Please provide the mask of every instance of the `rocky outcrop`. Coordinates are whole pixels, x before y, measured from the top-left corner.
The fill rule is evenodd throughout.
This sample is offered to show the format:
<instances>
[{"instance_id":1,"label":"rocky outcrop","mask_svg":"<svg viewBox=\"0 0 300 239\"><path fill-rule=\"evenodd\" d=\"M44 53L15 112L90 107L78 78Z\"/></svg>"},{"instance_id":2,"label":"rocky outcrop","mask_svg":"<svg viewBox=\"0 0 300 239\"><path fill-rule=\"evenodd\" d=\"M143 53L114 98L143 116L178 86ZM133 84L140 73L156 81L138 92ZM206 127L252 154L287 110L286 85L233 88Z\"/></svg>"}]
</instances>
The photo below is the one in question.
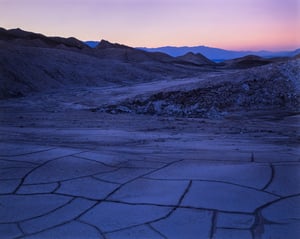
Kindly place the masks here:
<instances>
[{"instance_id":1,"label":"rocky outcrop","mask_svg":"<svg viewBox=\"0 0 300 239\"><path fill-rule=\"evenodd\" d=\"M230 74L220 77L211 78L192 89L186 90L178 88L174 90L168 91L163 90L146 97L144 96L139 96L116 105L106 106L103 110L114 113L123 112L132 112L146 114L171 115L180 116L218 118L223 116L232 111L239 111L268 110L281 109L294 111L298 111L300 102L300 77L298 73L300 65L300 60L296 60L283 63L279 63Z\"/></svg>"}]
</instances>

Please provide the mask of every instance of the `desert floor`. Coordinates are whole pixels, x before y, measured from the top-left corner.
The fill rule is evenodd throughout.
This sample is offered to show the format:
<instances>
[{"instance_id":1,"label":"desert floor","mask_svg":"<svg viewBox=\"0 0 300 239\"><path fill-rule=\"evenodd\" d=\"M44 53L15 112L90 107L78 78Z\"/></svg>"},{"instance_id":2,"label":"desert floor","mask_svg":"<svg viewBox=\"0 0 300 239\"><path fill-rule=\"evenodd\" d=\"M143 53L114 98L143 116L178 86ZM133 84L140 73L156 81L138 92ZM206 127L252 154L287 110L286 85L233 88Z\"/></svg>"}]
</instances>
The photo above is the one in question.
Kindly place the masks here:
<instances>
[{"instance_id":1,"label":"desert floor","mask_svg":"<svg viewBox=\"0 0 300 239\"><path fill-rule=\"evenodd\" d=\"M165 82L156 82L133 87L82 88L68 91L59 91L23 98L0 101L0 130L0 234L2 238L104 238L108 239L159 238L177 239L186 238L245 239L298 238L300 231L299 142L299 124L300 116L286 112L233 112L220 119L194 118L127 113L111 114L95 109L98 105L112 103L143 91L161 89Z\"/></svg>"}]
</instances>

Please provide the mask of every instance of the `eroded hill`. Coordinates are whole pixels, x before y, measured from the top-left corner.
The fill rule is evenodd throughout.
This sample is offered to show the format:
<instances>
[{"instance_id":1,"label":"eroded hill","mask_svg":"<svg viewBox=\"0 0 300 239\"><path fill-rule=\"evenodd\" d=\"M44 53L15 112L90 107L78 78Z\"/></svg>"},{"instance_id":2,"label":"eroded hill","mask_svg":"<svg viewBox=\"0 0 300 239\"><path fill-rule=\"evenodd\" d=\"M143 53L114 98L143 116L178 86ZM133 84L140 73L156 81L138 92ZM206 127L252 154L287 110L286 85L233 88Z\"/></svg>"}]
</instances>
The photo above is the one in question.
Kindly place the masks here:
<instances>
[{"instance_id":1,"label":"eroded hill","mask_svg":"<svg viewBox=\"0 0 300 239\"><path fill-rule=\"evenodd\" d=\"M163 53L155 52L147 52L127 46L102 40L97 47L93 49L74 38L47 37L43 35L23 31L19 29L10 30L0 29L0 98L5 98L25 96L35 93L41 96L50 91L52 96L48 98L59 108L73 105L75 101L81 108L112 113L131 113L215 118L224 117L228 112L241 111L274 110L286 110L297 113L299 106L299 77L300 61L298 57L291 58L269 59L253 56L249 56L217 64L200 54L189 53L180 57L173 57ZM87 96L78 99L78 94ZM69 102L63 106L58 102ZM89 93L81 94L82 90Z\"/></svg>"}]
</instances>

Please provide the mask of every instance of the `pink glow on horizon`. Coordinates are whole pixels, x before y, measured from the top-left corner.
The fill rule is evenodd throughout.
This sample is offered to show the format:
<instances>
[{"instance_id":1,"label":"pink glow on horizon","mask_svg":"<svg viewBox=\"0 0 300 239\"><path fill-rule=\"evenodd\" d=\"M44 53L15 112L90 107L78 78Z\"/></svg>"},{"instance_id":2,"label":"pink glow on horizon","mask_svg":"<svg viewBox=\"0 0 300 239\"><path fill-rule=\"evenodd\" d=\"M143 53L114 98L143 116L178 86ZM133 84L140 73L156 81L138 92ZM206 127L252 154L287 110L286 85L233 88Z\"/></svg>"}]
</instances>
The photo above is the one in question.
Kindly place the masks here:
<instances>
[{"instance_id":1,"label":"pink glow on horizon","mask_svg":"<svg viewBox=\"0 0 300 239\"><path fill-rule=\"evenodd\" d=\"M188 46L203 45L235 50L291 50L300 47L300 5L298 0L84 0L0 0L0 21L1 27L10 28L20 28L30 31L39 32L46 35L57 35L67 37L73 36L82 40L95 40L106 39L110 41L135 46L159 47L168 45L177 46Z\"/></svg>"}]
</instances>

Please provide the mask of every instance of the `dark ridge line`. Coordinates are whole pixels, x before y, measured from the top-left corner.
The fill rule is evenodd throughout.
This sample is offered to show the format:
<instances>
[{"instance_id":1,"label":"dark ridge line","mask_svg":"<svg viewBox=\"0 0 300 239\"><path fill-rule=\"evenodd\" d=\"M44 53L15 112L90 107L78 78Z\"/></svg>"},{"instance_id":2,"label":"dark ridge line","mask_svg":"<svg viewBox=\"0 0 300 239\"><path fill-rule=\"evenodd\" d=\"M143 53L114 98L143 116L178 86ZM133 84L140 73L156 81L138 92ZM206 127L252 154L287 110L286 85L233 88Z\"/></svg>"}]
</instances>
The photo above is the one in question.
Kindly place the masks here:
<instances>
[{"instance_id":1,"label":"dark ridge line","mask_svg":"<svg viewBox=\"0 0 300 239\"><path fill-rule=\"evenodd\" d=\"M42 217L52 213L53 212L54 212L66 206L67 205L68 205L77 198L71 198L69 201L58 207L49 211L50 212L47 212L41 215L36 216L26 219L24 219L19 221L9 222L12 223L21 223L34 219ZM42 193L41 195L43 195Z\"/></svg>"},{"instance_id":2,"label":"dark ridge line","mask_svg":"<svg viewBox=\"0 0 300 239\"><path fill-rule=\"evenodd\" d=\"M250 189L256 191L266 193L277 197L281 197L280 196L271 192L265 191L264 191L261 189L256 188L248 186L246 186L239 184L223 181L216 180L194 179L157 179L146 177L142 177L145 179L149 180L166 181L187 181L191 180L197 182L209 182L222 183L231 185L244 188Z\"/></svg>"},{"instance_id":3,"label":"dark ridge line","mask_svg":"<svg viewBox=\"0 0 300 239\"><path fill-rule=\"evenodd\" d=\"M75 180L80 179L87 178L91 177L95 175L101 174L101 171L100 173L98 172L96 173L89 174L87 175L79 176L71 178L61 180L52 182L52 183L56 182L60 182L61 183ZM111 171L107 171L107 173L110 173L115 171L113 170Z\"/></svg>"},{"instance_id":4,"label":"dark ridge line","mask_svg":"<svg viewBox=\"0 0 300 239\"><path fill-rule=\"evenodd\" d=\"M163 216L160 218L148 221L148 222L141 223L129 226L122 228L117 229L110 231L105 232L105 234L107 234L121 231L126 230L137 227L150 224L158 221L166 219L170 214L174 208L170 207L168 208L170 208L170 212L169 212L164 216Z\"/></svg>"},{"instance_id":5,"label":"dark ridge line","mask_svg":"<svg viewBox=\"0 0 300 239\"><path fill-rule=\"evenodd\" d=\"M24 186L34 186L45 185L54 184L58 184L56 188L51 192L50 193L54 193L59 194L55 192L61 187L61 183L70 181L85 178L92 178L99 181L106 183L116 184L117 185L121 185L120 183L116 183L103 180L97 178L94 176L99 174L100 173L97 173L93 174L87 175L75 177L74 178L66 179L58 181L51 181L47 183L41 183L25 184L21 185ZM11 193L9 194L24 195L31 195L46 194L50 194L48 193L50 192L44 193L30 193L26 194L22 193L15 192L17 193ZM107 173L114 172L115 170L107 172ZM18 179L16 180L20 180L22 179Z\"/></svg>"},{"instance_id":6,"label":"dark ridge line","mask_svg":"<svg viewBox=\"0 0 300 239\"><path fill-rule=\"evenodd\" d=\"M109 183L110 184L121 185L121 183L118 183L107 180L100 179L93 175L94 176L90 176L91 178L100 182Z\"/></svg>"},{"instance_id":7,"label":"dark ridge line","mask_svg":"<svg viewBox=\"0 0 300 239\"><path fill-rule=\"evenodd\" d=\"M77 199L77 198L82 199L83 199L96 202L101 202L104 200L102 199L98 199L86 197L87 196L73 195L64 193L56 192L38 192L36 193L32 193L24 194L26 193L10 194L12 193L1 194L0 196L16 195L17 196L30 196L47 195L52 195L63 196L65 197Z\"/></svg>"},{"instance_id":8,"label":"dark ridge line","mask_svg":"<svg viewBox=\"0 0 300 239\"><path fill-rule=\"evenodd\" d=\"M52 192L54 193L50 193L54 195L63 196L77 198L83 199L96 202L99 203L104 201L103 197L102 199L91 198L86 196L77 195L73 195L71 194L56 192Z\"/></svg>"},{"instance_id":9,"label":"dark ridge line","mask_svg":"<svg viewBox=\"0 0 300 239\"><path fill-rule=\"evenodd\" d=\"M265 209L267 207L282 200L284 200L295 197L299 197L300 195L300 193L296 193L298 194L294 194L282 197L279 198L265 204L256 209L256 211Z\"/></svg>"},{"instance_id":10,"label":"dark ridge line","mask_svg":"<svg viewBox=\"0 0 300 239\"><path fill-rule=\"evenodd\" d=\"M185 197L188 193L192 185L193 181L191 180L190 180L185 190L181 196L175 208L171 211L170 215L174 212L176 211L177 207L181 205Z\"/></svg>"},{"instance_id":11,"label":"dark ridge line","mask_svg":"<svg viewBox=\"0 0 300 239\"><path fill-rule=\"evenodd\" d=\"M61 188L61 182L57 182L57 186L52 190L51 194L53 194L58 190Z\"/></svg>"},{"instance_id":12,"label":"dark ridge line","mask_svg":"<svg viewBox=\"0 0 300 239\"><path fill-rule=\"evenodd\" d=\"M260 230L263 230L264 226L264 222L268 221L262 216L262 210L273 204L278 202L284 200L295 197L299 197L300 196L300 192L299 194L296 194L283 197L280 198L267 203L263 205L256 209L254 213L255 217L255 221L252 227L251 226L251 231L253 239L261 239L261 235L262 233L258 231Z\"/></svg>"},{"instance_id":13,"label":"dark ridge line","mask_svg":"<svg viewBox=\"0 0 300 239\"><path fill-rule=\"evenodd\" d=\"M167 207L171 209L170 210L166 215L156 219L143 223L138 224L123 228L118 229L111 231L105 232L106 234L116 232L125 230L144 225L151 225L151 223L160 222L158 221L164 220L171 216L179 207L186 194L187 194L192 184L192 181L190 181L190 182L187 186L185 190L181 196L177 204L173 206L169 206ZM158 206L156 205L151 205L154 206Z\"/></svg>"},{"instance_id":14,"label":"dark ridge line","mask_svg":"<svg viewBox=\"0 0 300 239\"><path fill-rule=\"evenodd\" d=\"M57 225L47 228L44 229L36 232L30 233L25 233L25 236L30 236L38 234L52 229L56 228L60 226L65 225L73 221L77 221L76 220L77 217L74 218L66 221ZM72 200L63 206L46 214L40 216L38 217L42 217L52 213L70 204L78 198L73 198ZM39 218L37 217L29 219L28 220L28 221L34 219ZM89 210L89 209L90 208L86 209ZM20 223L22 223L21 221Z\"/></svg>"},{"instance_id":15,"label":"dark ridge line","mask_svg":"<svg viewBox=\"0 0 300 239\"><path fill-rule=\"evenodd\" d=\"M101 201L104 203L112 203L128 205L135 206L151 206L160 207L173 208L177 206L177 204L164 204L150 203L146 203L140 202L142 203L136 202L137 203L131 202L116 200L115 200L106 199ZM185 206L179 206L179 208L185 208ZM194 209L196 209L195 207Z\"/></svg>"},{"instance_id":16,"label":"dark ridge line","mask_svg":"<svg viewBox=\"0 0 300 239\"><path fill-rule=\"evenodd\" d=\"M33 172L41 167L45 165L49 162L51 162L57 159L52 159L47 161L46 161L43 163L33 168L28 172L20 179L21 181L18 186L17 186L13 192L13 194L17 194L17 191L21 188L25 181L28 176Z\"/></svg>"},{"instance_id":17,"label":"dark ridge line","mask_svg":"<svg viewBox=\"0 0 300 239\"><path fill-rule=\"evenodd\" d=\"M149 229L155 232L161 236L165 239L169 239L160 232L153 227L150 223L152 223L152 221L149 222L147 222L139 224L129 226L119 229L117 229L110 231L105 232L105 234L112 234L118 232L120 232L128 230L142 226L149 227Z\"/></svg>"},{"instance_id":18,"label":"dark ridge line","mask_svg":"<svg viewBox=\"0 0 300 239\"><path fill-rule=\"evenodd\" d=\"M182 161L183 160L178 160L180 161L176 161L162 167L158 169L152 170L151 171L134 178L130 180L125 183L122 184L107 195L104 199L105 200L100 201L90 208L89 210L78 217L79 218L89 211L90 210L91 210L100 204L100 203L105 201L110 197L124 186L138 179L143 177L144 176L152 173L169 166L170 165L174 163Z\"/></svg>"},{"instance_id":19,"label":"dark ridge line","mask_svg":"<svg viewBox=\"0 0 300 239\"><path fill-rule=\"evenodd\" d=\"M275 175L275 168L272 164L271 162L269 165L271 170L271 174L269 180L266 184L261 190L265 191L271 184L273 182Z\"/></svg>"},{"instance_id":20,"label":"dark ridge line","mask_svg":"<svg viewBox=\"0 0 300 239\"><path fill-rule=\"evenodd\" d=\"M250 229L251 234L253 239L261 239L261 235L263 234L264 230L264 219L261 214L261 210L257 210L255 213L255 220L251 228Z\"/></svg>"},{"instance_id":21,"label":"dark ridge line","mask_svg":"<svg viewBox=\"0 0 300 239\"><path fill-rule=\"evenodd\" d=\"M106 234L109 234L117 232L119 232L127 230L138 227L143 226L145 226L151 223L153 223L153 221L149 221L149 222L142 223L129 226L117 229L110 231L103 232Z\"/></svg>"},{"instance_id":22,"label":"dark ridge line","mask_svg":"<svg viewBox=\"0 0 300 239\"><path fill-rule=\"evenodd\" d=\"M28 153L13 155L0 155L0 157L15 157L27 155L38 153L49 151L58 148L56 147L52 148L50 148L45 150L41 150Z\"/></svg>"},{"instance_id":23,"label":"dark ridge line","mask_svg":"<svg viewBox=\"0 0 300 239\"><path fill-rule=\"evenodd\" d=\"M58 225L45 229L34 233L28 233L18 237L13 238L15 239L21 239L25 237L37 235L39 234L53 229L67 224L75 220L72 220L74 219L67 221Z\"/></svg>"},{"instance_id":24,"label":"dark ridge line","mask_svg":"<svg viewBox=\"0 0 300 239\"><path fill-rule=\"evenodd\" d=\"M114 193L121 189L121 188L129 183L130 183L136 180L144 177L145 176L153 173L169 166L174 163L182 161L183 160L178 160L178 161L170 163L159 168L154 169L149 172L147 172L144 174L138 176L130 180L125 183L122 184L117 188L110 193L105 199L105 200L112 196Z\"/></svg>"},{"instance_id":25,"label":"dark ridge line","mask_svg":"<svg viewBox=\"0 0 300 239\"><path fill-rule=\"evenodd\" d=\"M27 177L33 172L39 168L45 165L50 162L63 158L68 157L73 155L71 154L72 155L64 156L63 156L56 158L48 160L41 164L36 167L33 168L21 178L21 182L20 183L16 188L13 193L15 194L20 188L24 183ZM83 152L85 152L84 150Z\"/></svg>"},{"instance_id":26,"label":"dark ridge line","mask_svg":"<svg viewBox=\"0 0 300 239\"><path fill-rule=\"evenodd\" d=\"M120 185L120 186L129 182L130 181L132 180L130 179L126 181L125 179L125 182L120 182L122 183L115 182L104 180L100 178L96 178L99 176L97 175L93 175L92 177L100 181L104 182L108 182L113 184ZM142 176L141 179L143 178ZM136 180L138 180L137 178Z\"/></svg>"},{"instance_id":27,"label":"dark ridge line","mask_svg":"<svg viewBox=\"0 0 300 239\"><path fill-rule=\"evenodd\" d=\"M17 227L21 233L23 237L24 235L25 237L25 233L21 227L20 223L16 223Z\"/></svg>"},{"instance_id":28,"label":"dark ridge line","mask_svg":"<svg viewBox=\"0 0 300 239\"><path fill-rule=\"evenodd\" d=\"M117 168L117 166L107 164L93 159L89 159L89 158L76 155L73 155L73 157L89 161L101 164L107 167L113 168Z\"/></svg>"},{"instance_id":29,"label":"dark ridge line","mask_svg":"<svg viewBox=\"0 0 300 239\"><path fill-rule=\"evenodd\" d=\"M212 208L205 208L199 207L187 206L179 205L181 206L173 205L162 204L148 203L135 203L123 201L113 200L107 199L103 199L105 200L99 200L99 204L100 202L104 203L107 202L112 203L116 203L128 205L137 205L150 206L167 207L172 208L176 207L180 209L180 208L185 209L193 209L207 211L215 211L224 213L244 215L252 215L255 213L253 212L234 211L223 210ZM282 199L283 198L279 198L274 201L278 201ZM64 195L63 193L62 195ZM295 196L294 194L293 196ZM297 194L296 196L298 196ZM299 195L300 197L300 194Z\"/></svg>"},{"instance_id":30,"label":"dark ridge line","mask_svg":"<svg viewBox=\"0 0 300 239\"><path fill-rule=\"evenodd\" d=\"M255 162L254 156L254 152L251 152L251 162Z\"/></svg>"},{"instance_id":31,"label":"dark ridge line","mask_svg":"<svg viewBox=\"0 0 300 239\"><path fill-rule=\"evenodd\" d=\"M17 192L17 193L13 194L11 193L6 195L24 196L30 196L45 195L49 195L53 194L54 190L54 188L52 191L44 192L37 192L25 193L21 193ZM70 197L69 195L68 197Z\"/></svg>"},{"instance_id":32,"label":"dark ridge line","mask_svg":"<svg viewBox=\"0 0 300 239\"><path fill-rule=\"evenodd\" d=\"M203 208L199 207L187 206L180 206L179 208L193 209L207 211L214 211L224 213L234 214L245 215L253 215L253 213L249 212L233 211L229 211L223 210L212 208Z\"/></svg>"},{"instance_id":33,"label":"dark ridge line","mask_svg":"<svg viewBox=\"0 0 300 239\"><path fill-rule=\"evenodd\" d=\"M84 224L93 228L101 235L103 239L106 239L106 237L104 233L96 226L87 222L83 221L79 219L76 219L72 221L76 221L80 223Z\"/></svg>"},{"instance_id":34,"label":"dark ridge line","mask_svg":"<svg viewBox=\"0 0 300 239\"><path fill-rule=\"evenodd\" d=\"M233 212L220 210L210 209L198 208L186 206L178 206L175 210L178 208L182 208L197 209L207 211L211 211L220 212L237 214L248 215L253 215L252 213L240 212L239 212L231 211ZM84 214L92 209L96 205L98 205L98 203L94 203L96 204L92 206L88 209L83 212L74 219L70 220L67 221L63 223L47 229L45 230L49 230L60 226L70 222L79 218ZM149 222L131 226L126 228L115 230L110 232L114 232L127 229L154 222L157 221L158 219ZM68 204L77 198L83 198L81 197L75 197L72 199L67 203L60 207L61 208ZM139 204L133 204L129 203L117 202L117 203L133 205L141 205ZM160 206L167 207L171 208L171 207L164 205L151 205L154 206ZM19 222L21 222L36 218L36 217L28 219L21 221ZM37 217L39 217L44 216L52 212L49 212L45 214ZM35 234L37 234L41 232L46 231L44 230L34 233ZM162 220L165 219L166 215L165 217L164 217L158 220ZM105 202L111 202L109 201L102 201ZM54 211L59 209L58 208L54 210ZM108 233L110 233L109 232L105 232ZM29 234L32 235L34 235L33 234Z\"/></svg>"},{"instance_id":35,"label":"dark ridge line","mask_svg":"<svg viewBox=\"0 0 300 239\"><path fill-rule=\"evenodd\" d=\"M95 173L82 176L75 177L61 180L57 181L52 181L39 183L23 184L21 185L44 185L58 183L70 181L78 179L92 177L92 176L101 174L110 173L118 170L120 169L116 169L109 171L101 173L102 172L99 172ZM70 157L68 156L62 156L64 157L53 159L54 160L50 160L46 162L45 163L45 164L51 161L52 161L66 157ZM43 166L42 164L41 166Z\"/></svg>"},{"instance_id":36,"label":"dark ridge line","mask_svg":"<svg viewBox=\"0 0 300 239\"><path fill-rule=\"evenodd\" d=\"M167 237L162 233L151 225L150 223L146 223L145 227L146 226L148 226L151 230L155 232L165 239L168 239L168 237Z\"/></svg>"},{"instance_id":37,"label":"dark ridge line","mask_svg":"<svg viewBox=\"0 0 300 239\"><path fill-rule=\"evenodd\" d=\"M14 195L16 194L10 193L0 193L0 196L9 196ZM25 194L24 195L25 197ZM27 195L27 194L26 193L26 195ZM1 224L1 223L0 222L0 224Z\"/></svg>"},{"instance_id":38,"label":"dark ridge line","mask_svg":"<svg viewBox=\"0 0 300 239\"><path fill-rule=\"evenodd\" d=\"M163 220L164 220L171 216L177 209L181 204L185 196L188 192L192 184L192 181L190 181L180 198L177 204L172 206L169 206L159 205L165 207L170 208L170 211L164 216L160 218L154 219L154 220L139 224L135 225L125 228L118 229L113 231L106 232L106 233L110 233L123 230L128 229L139 226L154 223ZM153 206L157 206L160 204L154 205L145 204L144 205ZM138 205L140 204L136 204L134 205ZM130 205L132 204L127 204Z\"/></svg>"},{"instance_id":39,"label":"dark ridge line","mask_svg":"<svg viewBox=\"0 0 300 239\"><path fill-rule=\"evenodd\" d=\"M213 239L216 231L217 225L216 227L217 223L217 218L218 214L217 216L217 211L214 210L212 213L211 224L211 228L209 234L209 238L212 239Z\"/></svg>"}]
</instances>

